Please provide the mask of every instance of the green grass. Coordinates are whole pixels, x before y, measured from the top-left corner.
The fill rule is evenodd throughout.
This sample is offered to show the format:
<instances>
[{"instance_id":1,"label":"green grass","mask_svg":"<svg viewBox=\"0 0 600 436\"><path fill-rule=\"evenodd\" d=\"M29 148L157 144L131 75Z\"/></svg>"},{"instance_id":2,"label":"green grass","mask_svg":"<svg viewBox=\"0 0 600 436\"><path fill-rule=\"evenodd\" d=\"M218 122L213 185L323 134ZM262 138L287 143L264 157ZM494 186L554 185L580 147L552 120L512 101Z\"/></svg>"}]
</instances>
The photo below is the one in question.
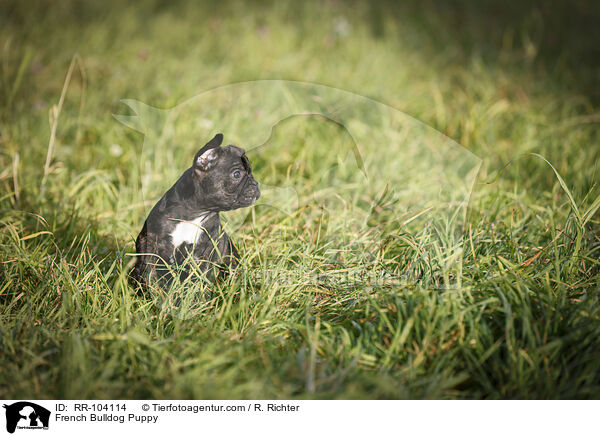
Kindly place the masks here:
<instances>
[{"instance_id":1,"label":"green grass","mask_svg":"<svg viewBox=\"0 0 600 436\"><path fill-rule=\"evenodd\" d=\"M436 4L396 6L330 2L323 5L280 2L271 7L230 1L215 7L178 3L169 7L149 2L135 8L112 4L41 1L30 7L16 2L0 2L0 397L13 398L600 398L600 261L598 93L593 84L598 72L590 53L593 43L552 23L569 14L532 5L502 8L502 14L458 0L452 13ZM233 235L242 256L242 267L214 289L209 299L170 310L132 292L126 281L134 241L148 209L186 166L193 152L216 128L243 147L268 143L249 152L257 179L267 187L294 187L299 207L284 211L263 205L255 207ZM150 139L116 121L112 114L132 115L120 99L136 99L154 107L171 108L214 87L261 79L301 80L343 89L401 110L452 138L483 160L465 215L439 214L432 221L412 219L411 207L436 193L422 179L425 170L395 158L400 141L373 143L357 140L369 179L366 184L352 162L353 132L360 132L361 124L338 125L320 117L294 117L278 123L272 132L245 133L257 107L279 107L281 103L269 94L231 106L192 104L164 137ZM357 108L353 116L386 139L405 132L380 114ZM374 283L363 278L408 272L440 280ZM457 273L444 262L460 253L462 280L447 290L437 285ZM48 118L60 98L71 61L74 66L61 108ZM444 136L404 120L441 146ZM196 113L221 124L204 128ZM56 130L49 163L45 166L55 120ZM338 185L330 192L332 167ZM457 163L441 161L440 172ZM341 202L334 193L349 194Z\"/></svg>"}]
</instances>

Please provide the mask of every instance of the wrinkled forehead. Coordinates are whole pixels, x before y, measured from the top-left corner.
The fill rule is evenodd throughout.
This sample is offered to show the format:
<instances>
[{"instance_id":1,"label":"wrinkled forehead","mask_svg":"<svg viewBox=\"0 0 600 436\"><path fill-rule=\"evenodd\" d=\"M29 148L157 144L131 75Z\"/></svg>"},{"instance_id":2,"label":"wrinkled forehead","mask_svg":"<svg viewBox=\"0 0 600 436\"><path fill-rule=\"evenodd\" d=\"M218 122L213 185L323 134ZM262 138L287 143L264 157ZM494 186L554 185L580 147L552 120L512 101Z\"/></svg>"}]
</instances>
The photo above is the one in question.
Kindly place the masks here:
<instances>
[{"instance_id":1,"label":"wrinkled forehead","mask_svg":"<svg viewBox=\"0 0 600 436\"><path fill-rule=\"evenodd\" d=\"M242 156L244 153L245 155L245 150L237 146L233 145L229 145L222 147L224 151L225 151L233 155Z\"/></svg>"},{"instance_id":2,"label":"wrinkled forehead","mask_svg":"<svg viewBox=\"0 0 600 436\"><path fill-rule=\"evenodd\" d=\"M228 145L223 147L223 151L229 155L235 158L239 158L242 164L247 172L251 172L252 169L249 160L245 154L245 150L241 148L234 145Z\"/></svg>"}]
</instances>

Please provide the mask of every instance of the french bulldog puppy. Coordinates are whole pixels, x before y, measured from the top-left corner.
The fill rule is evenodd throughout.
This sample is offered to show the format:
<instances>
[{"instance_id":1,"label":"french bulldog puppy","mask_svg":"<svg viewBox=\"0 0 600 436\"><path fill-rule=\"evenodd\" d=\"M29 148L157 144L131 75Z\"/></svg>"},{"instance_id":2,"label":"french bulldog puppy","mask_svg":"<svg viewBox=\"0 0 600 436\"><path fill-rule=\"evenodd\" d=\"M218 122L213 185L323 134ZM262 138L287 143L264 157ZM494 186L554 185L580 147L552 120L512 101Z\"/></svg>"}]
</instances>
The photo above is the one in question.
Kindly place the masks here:
<instances>
[{"instance_id":1,"label":"french bulldog puppy","mask_svg":"<svg viewBox=\"0 0 600 436\"><path fill-rule=\"evenodd\" d=\"M251 206L261 196L258 184L252 174L252 169L243 149L233 145L221 146L223 135L218 134L196 153L192 164L151 210L136 241L137 262L129 275L130 285L144 292L151 286L167 287L176 276L183 282L190 275L196 279L203 276L214 283L217 272L229 267L236 268L238 263L238 253L230 238L221 226L219 212Z\"/></svg>"}]
</instances>

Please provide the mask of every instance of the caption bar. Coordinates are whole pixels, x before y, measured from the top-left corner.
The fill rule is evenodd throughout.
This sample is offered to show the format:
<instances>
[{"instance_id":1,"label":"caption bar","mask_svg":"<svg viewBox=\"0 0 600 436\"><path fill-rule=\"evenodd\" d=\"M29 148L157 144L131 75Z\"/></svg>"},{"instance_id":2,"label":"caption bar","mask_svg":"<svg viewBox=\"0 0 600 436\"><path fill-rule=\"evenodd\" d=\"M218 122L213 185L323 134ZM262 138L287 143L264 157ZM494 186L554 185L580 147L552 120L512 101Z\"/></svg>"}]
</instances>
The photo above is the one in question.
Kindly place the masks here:
<instances>
[{"instance_id":1,"label":"caption bar","mask_svg":"<svg viewBox=\"0 0 600 436\"><path fill-rule=\"evenodd\" d=\"M210 400L206 401L154 400L85 401L43 400L2 400L5 413L0 413L0 434L33 435L121 435L142 434L146 436L172 434L230 434L259 435L304 434L308 431L320 434L333 433L349 435L375 434L390 430L410 434L478 435L482 433L503 435L512 432L539 434L571 434L584 433L595 425L597 401L409 401L320 401L312 400L290 401L252 400L248 401ZM574 421L568 418L575 415L579 418ZM498 416L511 418L499 420ZM493 429L488 425L494 421Z\"/></svg>"}]
</instances>

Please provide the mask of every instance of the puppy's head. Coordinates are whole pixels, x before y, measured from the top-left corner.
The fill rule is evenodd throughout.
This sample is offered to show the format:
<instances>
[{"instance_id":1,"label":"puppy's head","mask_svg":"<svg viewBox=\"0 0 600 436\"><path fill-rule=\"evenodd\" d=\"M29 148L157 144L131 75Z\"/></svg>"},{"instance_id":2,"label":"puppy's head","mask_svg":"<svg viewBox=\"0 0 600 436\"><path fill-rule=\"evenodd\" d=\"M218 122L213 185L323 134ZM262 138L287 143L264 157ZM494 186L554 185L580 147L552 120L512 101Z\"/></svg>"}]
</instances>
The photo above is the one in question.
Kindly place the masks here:
<instances>
[{"instance_id":1,"label":"puppy's head","mask_svg":"<svg viewBox=\"0 0 600 436\"><path fill-rule=\"evenodd\" d=\"M244 150L234 145L221 146L223 135L218 134L196 153L192 167L195 180L200 189L199 195L202 195L199 199L208 210L221 211L231 210L252 205L260 196L258 185L252 174L252 169Z\"/></svg>"}]
</instances>

